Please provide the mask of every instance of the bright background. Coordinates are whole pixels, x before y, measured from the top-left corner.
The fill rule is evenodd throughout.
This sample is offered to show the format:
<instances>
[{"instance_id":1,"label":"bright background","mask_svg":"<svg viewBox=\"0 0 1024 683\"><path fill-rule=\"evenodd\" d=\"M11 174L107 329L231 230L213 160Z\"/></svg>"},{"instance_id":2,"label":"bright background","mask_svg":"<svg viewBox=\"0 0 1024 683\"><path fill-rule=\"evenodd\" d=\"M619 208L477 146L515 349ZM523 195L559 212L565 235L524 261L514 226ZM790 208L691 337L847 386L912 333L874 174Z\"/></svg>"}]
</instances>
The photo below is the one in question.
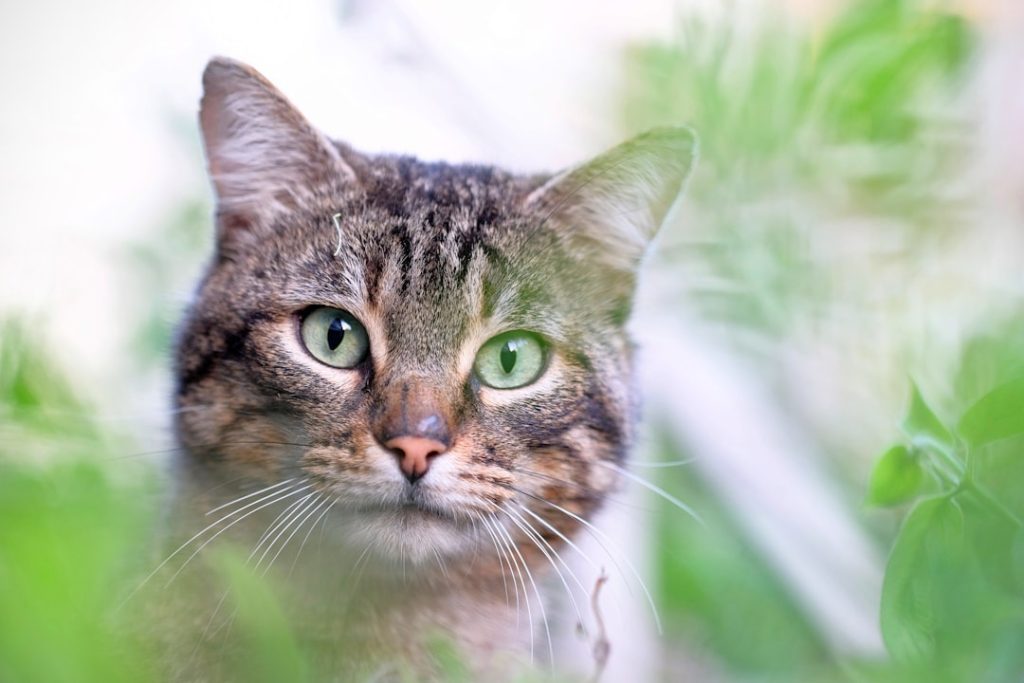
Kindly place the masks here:
<instances>
[{"instance_id":1,"label":"bright background","mask_svg":"<svg viewBox=\"0 0 1024 683\"><path fill-rule=\"evenodd\" d=\"M917 432L899 427L913 380L947 426L986 391L1021 370L1024 232L1024 6L1014 0L802 2L472 2L439 1L77 3L46 1L0 7L0 312L7 321L0 342L0 453L10 462L54 462L98 448L151 453L167 448L167 341L210 247L208 191L195 121L202 67L214 53L235 57L258 67L322 130L363 150L411 153L427 158L494 163L522 171L558 170L655 124L688 123L701 135L703 154L686 201L664 230L641 287L635 330L641 345L647 426L637 461L689 461L688 466L638 467L633 471L689 503L707 522L703 528L636 483L603 522L650 580L666 629L659 638L643 601L620 580L608 586L627 607L611 628L614 649L607 680L689 676L696 680L928 680L933 663L952 680L1003 680L1021 671L1019 658L1000 659L959 632L928 631L923 669L907 669L881 598L887 558L908 506L887 510L864 504L873 463L888 446ZM972 629L1012 652L1024 632L1013 619ZM87 670L74 654L82 637L65 636L70 671ZM1024 542L1010 539L1017 563L1008 571L1024 573ZM585 667L588 656L566 644L566 659ZM48 605L57 584L39 583L39 600ZM1001 596L1019 613L1020 586ZM1006 483L1022 471L1009 468L989 475ZM956 649L955 666L938 655Z\"/></svg>"}]
</instances>

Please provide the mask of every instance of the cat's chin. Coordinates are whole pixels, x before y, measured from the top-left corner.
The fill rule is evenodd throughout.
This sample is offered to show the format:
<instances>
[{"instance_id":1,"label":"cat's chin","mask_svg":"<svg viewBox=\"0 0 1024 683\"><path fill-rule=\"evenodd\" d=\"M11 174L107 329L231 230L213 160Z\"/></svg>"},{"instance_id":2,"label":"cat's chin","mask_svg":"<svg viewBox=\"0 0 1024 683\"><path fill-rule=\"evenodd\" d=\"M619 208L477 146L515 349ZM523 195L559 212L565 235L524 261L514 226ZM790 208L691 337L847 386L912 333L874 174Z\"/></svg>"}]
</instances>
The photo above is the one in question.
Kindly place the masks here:
<instances>
[{"instance_id":1,"label":"cat's chin","mask_svg":"<svg viewBox=\"0 0 1024 683\"><path fill-rule=\"evenodd\" d=\"M467 523L457 521L454 517L416 505L402 505L394 507L363 511L345 520L345 534L351 542L382 560L398 563L402 566L428 564L436 568L439 562L471 553L477 545L477 535L472 527Z\"/></svg>"}]
</instances>

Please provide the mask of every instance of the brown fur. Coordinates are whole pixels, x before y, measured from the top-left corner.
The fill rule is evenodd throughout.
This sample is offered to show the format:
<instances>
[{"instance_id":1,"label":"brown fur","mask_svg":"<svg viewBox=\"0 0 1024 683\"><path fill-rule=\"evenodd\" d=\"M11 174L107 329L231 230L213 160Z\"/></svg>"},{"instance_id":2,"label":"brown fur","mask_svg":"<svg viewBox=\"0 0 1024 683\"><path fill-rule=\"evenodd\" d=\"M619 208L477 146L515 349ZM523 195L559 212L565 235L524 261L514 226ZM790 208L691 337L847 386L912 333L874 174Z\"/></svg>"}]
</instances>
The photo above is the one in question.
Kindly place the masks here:
<instances>
[{"instance_id":1,"label":"brown fur","mask_svg":"<svg viewBox=\"0 0 1024 683\"><path fill-rule=\"evenodd\" d=\"M589 519L617 481L599 461L622 463L629 447L633 409L630 344L625 332L636 266L686 177L695 150L692 135L683 128L651 132L556 178L517 176L492 167L427 163L408 157L366 156L320 135L259 73L233 61L216 58L205 70L201 122L218 201L217 252L181 329L177 354L177 434L187 454L183 469L192 484L187 504L197 512L286 478L309 483L317 496L334 504L323 522L329 554L354 597L360 620L334 618L341 631L383 657L421 658L425 634L437 628L467 649L480 669L494 665L497 651L524 652L535 624L519 623L505 592L515 581L507 550L500 555L481 518L505 531L536 576L543 574L549 560L504 511L523 506L570 538L580 524L545 501ZM498 332L530 329L547 340L550 363L538 381L519 389L499 390L482 385L471 369L476 350ZM348 371L326 366L305 352L298 331L302 312L321 305L345 309L364 324L371 340L368 361ZM381 443L381 424L401 422L395 415L428 410L441 414L451 445L421 480L411 485ZM354 589L357 557L372 570L371 589ZM558 550L564 542L552 531L527 517L542 538ZM341 611L329 601L316 600L326 616ZM341 213L340 247L331 216ZM256 533L268 525L271 515L253 522ZM266 511L279 512L293 497ZM516 587L524 601L529 585Z\"/></svg>"}]
</instances>

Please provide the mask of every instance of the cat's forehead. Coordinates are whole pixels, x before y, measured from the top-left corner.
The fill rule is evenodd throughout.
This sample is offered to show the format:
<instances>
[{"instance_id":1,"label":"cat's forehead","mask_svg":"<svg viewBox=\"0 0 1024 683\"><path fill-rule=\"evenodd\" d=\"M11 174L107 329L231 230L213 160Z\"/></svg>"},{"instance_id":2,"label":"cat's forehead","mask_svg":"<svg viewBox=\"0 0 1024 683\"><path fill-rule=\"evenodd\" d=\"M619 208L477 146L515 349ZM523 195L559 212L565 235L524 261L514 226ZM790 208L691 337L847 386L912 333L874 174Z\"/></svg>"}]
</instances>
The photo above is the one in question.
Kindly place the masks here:
<instances>
[{"instance_id":1,"label":"cat's forehead","mask_svg":"<svg viewBox=\"0 0 1024 683\"><path fill-rule=\"evenodd\" d=\"M373 244L390 245L415 268L443 278L451 274L465 276L476 252L483 249L498 257L511 254L526 244L530 232L538 232L540 227L524 209L525 198L541 179L517 176L492 167L423 162L408 157L378 158L361 173L361 192L349 207L355 221L356 239Z\"/></svg>"},{"instance_id":2,"label":"cat's forehead","mask_svg":"<svg viewBox=\"0 0 1024 683\"><path fill-rule=\"evenodd\" d=\"M340 260L337 267L358 281L363 305L380 317L389 338L425 348L454 344L472 327L487 324L510 325L525 324L527 318L540 318L546 298L540 283L546 279L539 271L544 267L529 257L515 234L530 231L530 223L518 220L486 223L465 208L442 217L436 209L426 208L406 216L384 218L371 212L366 218L358 249L341 250L347 257Z\"/></svg>"},{"instance_id":3,"label":"cat's forehead","mask_svg":"<svg viewBox=\"0 0 1024 683\"><path fill-rule=\"evenodd\" d=\"M360 198L367 206L397 217L412 217L418 214L426 216L430 227L444 229L448 221L463 222L469 221L488 224L519 215L527 196L544 178L540 176L520 176L489 166L421 161L412 157L381 156L361 159L363 164L359 169Z\"/></svg>"},{"instance_id":4,"label":"cat's forehead","mask_svg":"<svg viewBox=\"0 0 1024 683\"><path fill-rule=\"evenodd\" d=\"M442 347L457 345L472 327L491 322L510 326L530 317L543 318L546 297L543 293L544 269L535 254L542 252L543 226L523 209L524 199L540 180L519 177L493 168L420 162L410 158L386 158L377 160L372 167L360 169L361 191L337 207L337 231L325 231L324 216L312 217L313 233L304 235L321 241L317 256L324 257L323 238L326 233L338 240L328 267L315 270L330 275L319 282L326 289L344 289L361 308L376 316L389 340L421 358ZM327 214L333 209L326 207L318 213Z\"/></svg>"}]
</instances>

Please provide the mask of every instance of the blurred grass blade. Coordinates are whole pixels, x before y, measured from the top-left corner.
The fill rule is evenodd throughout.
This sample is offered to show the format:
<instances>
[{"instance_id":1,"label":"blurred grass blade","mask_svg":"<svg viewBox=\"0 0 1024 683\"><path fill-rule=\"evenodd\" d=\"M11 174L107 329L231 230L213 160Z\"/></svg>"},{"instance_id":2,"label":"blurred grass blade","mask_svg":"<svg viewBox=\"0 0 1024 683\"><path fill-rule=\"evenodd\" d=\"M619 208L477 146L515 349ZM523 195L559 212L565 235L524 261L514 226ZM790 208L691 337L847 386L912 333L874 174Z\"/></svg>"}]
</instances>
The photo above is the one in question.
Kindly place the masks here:
<instances>
[{"instance_id":1,"label":"blurred grass blade","mask_svg":"<svg viewBox=\"0 0 1024 683\"><path fill-rule=\"evenodd\" d=\"M219 566L229 585L233 601L237 610L237 627L243 646L238 664L238 671L247 673L245 680L255 683L279 683L285 681L298 683L309 679L306 662L300 651L289 623L281 607L266 580L256 576L241 557L227 552L218 557Z\"/></svg>"}]
</instances>

